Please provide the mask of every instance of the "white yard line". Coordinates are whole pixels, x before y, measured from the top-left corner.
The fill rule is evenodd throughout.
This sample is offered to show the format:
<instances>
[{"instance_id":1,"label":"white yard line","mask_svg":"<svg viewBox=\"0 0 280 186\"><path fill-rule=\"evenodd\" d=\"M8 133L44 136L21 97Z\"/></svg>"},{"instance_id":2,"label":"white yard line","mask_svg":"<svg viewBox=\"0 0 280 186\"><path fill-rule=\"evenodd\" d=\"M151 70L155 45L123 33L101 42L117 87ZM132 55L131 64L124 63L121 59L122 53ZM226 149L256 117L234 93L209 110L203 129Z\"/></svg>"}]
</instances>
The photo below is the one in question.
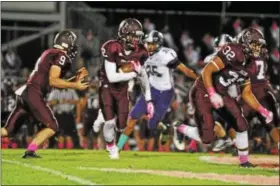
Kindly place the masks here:
<instances>
[{"instance_id":1,"label":"white yard line","mask_svg":"<svg viewBox=\"0 0 280 186\"><path fill-rule=\"evenodd\" d=\"M176 171L156 170L140 169L128 169L106 168L88 167L84 167L80 166L82 167L77 167L77 169L83 170L87 170L100 171L107 172L128 173L139 173L155 175L174 177L183 178L192 178L204 180L213 180L225 182L232 182L242 184L266 185L279 185L279 178L278 176L274 176L248 175L240 175L228 174L206 173L196 173L192 172Z\"/></svg>"},{"instance_id":2,"label":"white yard line","mask_svg":"<svg viewBox=\"0 0 280 186\"><path fill-rule=\"evenodd\" d=\"M91 182L91 181L80 178L72 175L66 174L62 172L48 168L42 167L37 165L33 165L26 163L24 163L17 161L2 159L2 162L4 162L18 165L33 169L38 171L45 172L46 172L53 175L61 177L67 180L70 180L76 183L86 185L96 185L96 183Z\"/></svg>"}]
</instances>

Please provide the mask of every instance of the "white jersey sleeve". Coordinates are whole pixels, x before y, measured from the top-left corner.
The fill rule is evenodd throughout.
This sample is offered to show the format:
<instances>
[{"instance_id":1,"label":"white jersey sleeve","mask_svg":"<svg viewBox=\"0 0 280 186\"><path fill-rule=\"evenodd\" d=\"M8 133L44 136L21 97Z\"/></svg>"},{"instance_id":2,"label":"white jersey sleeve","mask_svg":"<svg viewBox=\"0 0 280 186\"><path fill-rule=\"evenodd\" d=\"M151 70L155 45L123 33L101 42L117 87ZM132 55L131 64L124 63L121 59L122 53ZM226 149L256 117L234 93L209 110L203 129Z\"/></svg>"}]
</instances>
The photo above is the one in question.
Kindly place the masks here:
<instances>
[{"instance_id":1,"label":"white jersey sleeve","mask_svg":"<svg viewBox=\"0 0 280 186\"><path fill-rule=\"evenodd\" d=\"M167 52L166 50L166 55L163 55L163 56L166 60L167 61L167 65L165 66L169 66L167 67L175 69L180 63L178 59L177 53L172 49L166 48ZM164 53L164 50L163 51Z\"/></svg>"}]
</instances>

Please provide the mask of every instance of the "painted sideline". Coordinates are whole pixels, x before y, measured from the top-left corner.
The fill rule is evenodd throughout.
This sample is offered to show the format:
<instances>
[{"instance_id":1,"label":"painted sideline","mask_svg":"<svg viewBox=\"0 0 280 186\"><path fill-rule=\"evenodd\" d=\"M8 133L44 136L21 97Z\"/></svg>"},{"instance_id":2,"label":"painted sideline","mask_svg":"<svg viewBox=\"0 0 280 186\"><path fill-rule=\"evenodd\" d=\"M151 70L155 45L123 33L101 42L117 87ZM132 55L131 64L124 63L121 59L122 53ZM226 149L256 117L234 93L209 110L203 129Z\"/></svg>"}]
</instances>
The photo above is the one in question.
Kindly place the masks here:
<instances>
[{"instance_id":1,"label":"painted sideline","mask_svg":"<svg viewBox=\"0 0 280 186\"><path fill-rule=\"evenodd\" d=\"M79 166L81 167L77 167L77 169L82 170L88 170L99 171L108 172L129 173L139 173L155 175L174 177L183 178L192 178L204 180L212 180L226 182L230 182L242 184L266 185L279 185L279 178L278 176L274 176L252 175L238 175L228 174L206 173L196 173L192 172L176 171L156 170L142 169L124 169L108 168L86 167L85 167Z\"/></svg>"},{"instance_id":2,"label":"painted sideline","mask_svg":"<svg viewBox=\"0 0 280 186\"><path fill-rule=\"evenodd\" d=\"M67 174L64 173L59 171L47 168L35 165L32 165L27 163L23 163L18 161L14 161L10 160L2 159L2 162L4 162L19 165L33 169L38 171L45 172L46 172L53 175L61 177L65 179L70 180L76 183L86 185L95 185L97 184L92 182L88 180L87 180L74 176Z\"/></svg>"}]
</instances>

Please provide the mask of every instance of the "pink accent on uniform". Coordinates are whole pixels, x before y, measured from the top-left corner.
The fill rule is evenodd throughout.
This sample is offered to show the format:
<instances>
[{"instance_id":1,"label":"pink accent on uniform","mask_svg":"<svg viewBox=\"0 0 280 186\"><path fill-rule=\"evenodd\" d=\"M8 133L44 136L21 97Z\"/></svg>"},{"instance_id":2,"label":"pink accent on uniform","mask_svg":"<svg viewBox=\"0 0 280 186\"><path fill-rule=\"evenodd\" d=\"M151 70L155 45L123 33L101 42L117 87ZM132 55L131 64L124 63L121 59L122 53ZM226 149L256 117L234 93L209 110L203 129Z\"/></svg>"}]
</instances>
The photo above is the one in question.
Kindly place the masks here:
<instances>
[{"instance_id":1,"label":"pink accent on uniform","mask_svg":"<svg viewBox=\"0 0 280 186\"><path fill-rule=\"evenodd\" d=\"M197 149L197 142L195 140L191 140L191 141L188 147L189 149L195 151L196 153Z\"/></svg>"},{"instance_id":2,"label":"pink accent on uniform","mask_svg":"<svg viewBox=\"0 0 280 186\"><path fill-rule=\"evenodd\" d=\"M7 149L8 148L9 140L7 137L3 137L5 138L2 138L1 148L3 149Z\"/></svg>"},{"instance_id":3,"label":"pink accent on uniform","mask_svg":"<svg viewBox=\"0 0 280 186\"><path fill-rule=\"evenodd\" d=\"M37 145L33 143L32 143L28 146L27 150L30 151L36 151L38 149L38 145Z\"/></svg>"},{"instance_id":4,"label":"pink accent on uniform","mask_svg":"<svg viewBox=\"0 0 280 186\"><path fill-rule=\"evenodd\" d=\"M73 149L74 146L72 142L67 142L66 144L66 148L69 149Z\"/></svg>"},{"instance_id":5,"label":"pink accent on uniform","mask_svg":"<svg viewBox=\"0 0 280 186\"><path fill-rule=\"evenodd\" d=\"M182 124L178 127L178 131L183 134L184 134L184 129L188 126L184 124Z\"/></svg>"},{"instance_id":6,"label":"pink accent on uniform","mask_svg":"<svg viewBox=\"0 0 280 186\"><path fill-rule=\"evenodd\" d=\"M99 146L97 142L95 142L97 141L93 142L93 149L99 149Z\"/></svg>"},{"instance_id":7,"label":"pink accent on uniform","mask_svg":"<svg viewBox=\"0 0 280 186\"><path fill-rule=\"evenodd\" d=\"M17 143L16 142L12 142L11 145L12 149L16 149L17 147Z\"/></svg>"},{"instance_id":8,"label":"pink accent on uniform","mask_svg":"<svg viewBox=\"0 0 280 186\"><path fill-rule=\"evenodd\" d=\"M209 95L210 96L211 96L216 93L215 89L212 87L211 87L207 89L207 91Z\"/></svg>"},{"instance_id":9,"label":"pink accent on uniform","mask_svg":"<svg viewBox=\"0 0 280 186\"><path fill-rule=\"evenodd\" d=\"M148 149L146 149L150 152L153 151L153 147L148 147Z\"/></svg>"},{"instance_id":10,"label":"pink accent on uniform","mask_svg":"<svg viewBox=\"0 0 280 186\"><path fill-rule=\"evenodd\" d=\"M112 148L115 144L114 140L113 142L109 143L107 143L107 147L110 148Z\"/></svg>"},{"instance_id":11,"label":"pink accent on uniform","mask_svg":"<svg viewBox=\"0 0 280 186\"><path fill-rule=\"evenodd\" d=\"M124 151L129 151L130 149L129 145L126 143L124 146Z\"/></svg>"},{"instance_id":12,"label":"pink accent on uniform","mask_svg":"<svg viewBox=\"0 0 280 186\"><path fill-rule=\"evenodd\" d=\"M83 142L82 146L85 150L86 149L88 145L87 142Z\"/></svg>"},{"instance_id":13,"label":"pink accent on uniform","mask_svg":"<svg viewBox=\"0 0 280 186\"><path fill-rule=\"evenodd\" d=\"M64 149L64 143L58 143L58 149Z\"/></svg>"},{"instance_id":14,"label":"pink accent on uniform","mask_svg":"<svg viewBox=\"0 0 280 186\"><path fill-rule=\"evenodd\" d=\"M248 155L239 155L239 160L241 164L248 162Z\"/></svg>"},{"instance_id":15,"label":"pink accent on uniform","mask_svg":"<svg viewBox=\"0 0 280 186\"><path fill-rule=\"evenodd\" d=\"M154 107L153 103L149 102L147 105L148 118L151 119L153 117L154 113Z\"/></svg>"},{"instance_id":16,"label":"pink accent on uniform","mask_svg":"<svg viewBox=\"0 0 280 186\"><path fill-rule=\"evenodd\" d=\"M269 111L262 106L261 105L258 109L258 112L263 116L268 117L269 115Z\"/></svg>"}]
</instances>

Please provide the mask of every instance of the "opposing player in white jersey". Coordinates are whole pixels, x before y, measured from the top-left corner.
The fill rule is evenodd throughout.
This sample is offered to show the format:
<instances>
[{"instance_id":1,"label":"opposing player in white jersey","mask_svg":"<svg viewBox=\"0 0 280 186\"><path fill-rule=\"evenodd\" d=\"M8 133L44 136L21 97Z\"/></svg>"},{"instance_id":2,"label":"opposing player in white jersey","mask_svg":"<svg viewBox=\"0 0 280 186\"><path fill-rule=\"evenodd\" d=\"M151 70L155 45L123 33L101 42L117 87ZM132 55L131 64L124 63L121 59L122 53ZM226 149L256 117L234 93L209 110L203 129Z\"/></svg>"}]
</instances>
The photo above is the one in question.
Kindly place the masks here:
<instances>
[{"instance_id":1,"label":"opposing player in white jersey","mask_svg":"<svg viewBox=\"0 0 280 186\"><path fill-rule=\"evenodd\" d=\"M196 79L197 75L190 69L178 60L176 52L173 49L164 47L162 46L163 42L163 34L157 31L151 31L146 37L144 41L145 42L145 46L150 54L144 65L148 75L151 89L152 99L154 105L155 111L153 116L148 122L148 126L151 135L156 135L156 129L158 124L163 118L166 112L169 107L174 94L172 73L173 69L177 69L184 73L188 78ZM132 132L137 121L142 115L146 114L146 102L144 96L145 95L141 95L136 104L130 112L126 127L124 131L120 137L117 145L120 150L122 149L128 138L128 137Z\"/></svg>"}]
</instances>

